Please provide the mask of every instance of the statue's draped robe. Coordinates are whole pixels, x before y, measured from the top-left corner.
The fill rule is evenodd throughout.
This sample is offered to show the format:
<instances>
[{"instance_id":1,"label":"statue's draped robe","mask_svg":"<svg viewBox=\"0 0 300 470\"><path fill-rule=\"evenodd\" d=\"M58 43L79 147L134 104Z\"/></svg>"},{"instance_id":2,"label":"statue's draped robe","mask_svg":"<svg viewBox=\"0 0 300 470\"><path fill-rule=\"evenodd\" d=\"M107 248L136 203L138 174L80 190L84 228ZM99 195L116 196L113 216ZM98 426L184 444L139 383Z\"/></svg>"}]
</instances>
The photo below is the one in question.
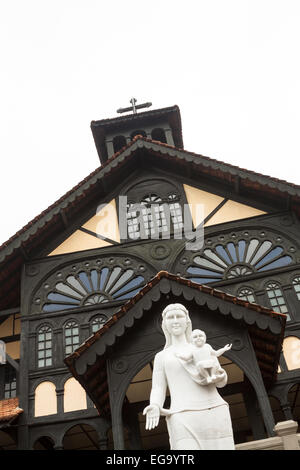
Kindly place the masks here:
<instances>
[{"instance_id":1,"label":"statue's draped robe","mask_svg":"<svg viewBox=\"0 0 300 470\"><path fill-rule=\"evenodd\" d=\"M150 397L150 404L155 404L162 408L165 400L167 387L169 388L171 399L170 409L166 418L170 440L170 446L172 450L189 450L234 449L234 444L229 407L219 394L214 384L202 386L195 382L175 354L172 346L158 353L155 357L152 381L152 389Z\"/></svg>"}]
</instances>

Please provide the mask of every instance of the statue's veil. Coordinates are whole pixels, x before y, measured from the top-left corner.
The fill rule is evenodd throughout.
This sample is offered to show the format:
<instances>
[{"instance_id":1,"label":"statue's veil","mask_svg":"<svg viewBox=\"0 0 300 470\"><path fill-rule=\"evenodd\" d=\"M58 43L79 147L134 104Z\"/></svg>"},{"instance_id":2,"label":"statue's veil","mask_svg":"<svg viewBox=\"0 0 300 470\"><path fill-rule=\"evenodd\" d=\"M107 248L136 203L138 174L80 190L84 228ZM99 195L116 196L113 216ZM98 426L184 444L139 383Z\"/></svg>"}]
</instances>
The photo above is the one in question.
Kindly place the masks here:
<instances>
[{"instance_id":1,"label":"statue's veil","mask_svg":"<svg viewBox=\"0 0 300 470\"><path fill-rule=\"evenodd\" d=\"M162 329L164 333L166 340L166 342L164 348L165 349L172 345L171 338L171 336L166 327L165 322L165 316L168 311L173 310L178 310L182 311L186 315L187 321L187 325L185 333L186 338L188 343L192 342L191 341L192 326L191 319L190 319L188 311L182 304L177 303L175 304L170 304L163 310L162 315L163 320L162 321Z\"/></svg>"}]
</instances>

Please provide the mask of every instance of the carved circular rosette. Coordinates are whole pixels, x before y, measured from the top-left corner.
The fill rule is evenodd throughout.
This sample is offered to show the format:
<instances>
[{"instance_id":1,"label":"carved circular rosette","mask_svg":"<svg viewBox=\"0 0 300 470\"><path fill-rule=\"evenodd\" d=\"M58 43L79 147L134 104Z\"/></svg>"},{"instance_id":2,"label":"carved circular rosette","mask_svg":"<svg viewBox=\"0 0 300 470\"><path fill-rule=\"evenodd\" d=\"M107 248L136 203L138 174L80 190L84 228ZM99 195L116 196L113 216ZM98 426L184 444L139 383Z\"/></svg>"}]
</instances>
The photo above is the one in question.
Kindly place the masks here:
<instances>
[{"instance_id":1,"label":"carved circular rosette","mask_svg":"<svg viewBox=\"0 0 300 470\"><path fill-rule=\"evenodd\" d=\"M285 226L289 226L293 225L293 220L291 216L289 215L285 215L280 218L280 221L281 225Z\"/></svg>"},{"instance_id":2,"label":"carved circular rosette","mask_svg":"<svg viewBox=\"0 0 300 470\"><path fill-rule=\"evenodd\" d=\"M26 271L26 275L30 276L34 276L38 274L40 270L39 271L39 266L35 265L27 265L25 271Z\"/></svg>"},{"instance_id":3,"label":"carved circular rosette","mask_svg":"<svg viewBox=\"0 0 300 470\"><path fill-rule=\"evenodd\" d=\"M166 245L161 244L157 244L157 245L152 246L150 250L150 255L151 253L152 258L159 260L167 258L170 255L171 251L170 247Z\"/></svg>"},{"instance_id":4,"label":"carved circular rosette","mask_svg":"<svg viewBox=\"0 0 300 470\"><path fill-rule=\"evenodd\" d=\"M115 373L120 374L122 374L126 372L129 366L128 361L123 358L119 359L117 359L112 362L112 369Z\"/></svg>"},{"instance_id":5,"label":"carved circular rosette","mask_svg":"<svg viewBox=\"0 0 300 470\"><path fill-rule=\"evenodd\" d=\"M238 338L234 338L232 341L232 350L239 351L243 349L244 347L244 341L243 343L242 339Z\"/></svg>"}]
</instances>

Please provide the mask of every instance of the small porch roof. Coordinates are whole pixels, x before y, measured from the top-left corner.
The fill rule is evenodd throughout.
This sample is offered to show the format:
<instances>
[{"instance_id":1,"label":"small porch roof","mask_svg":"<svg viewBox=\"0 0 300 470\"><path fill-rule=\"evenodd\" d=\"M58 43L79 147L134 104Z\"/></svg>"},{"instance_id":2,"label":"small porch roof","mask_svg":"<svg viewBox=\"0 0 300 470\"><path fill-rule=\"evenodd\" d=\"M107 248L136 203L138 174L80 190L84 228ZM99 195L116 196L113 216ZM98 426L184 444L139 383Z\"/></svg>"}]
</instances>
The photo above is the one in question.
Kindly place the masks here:
<instances>
[{"instance_id":1,"label":"small porch roof","mask_svg":"<svg viewBox=\"0 0 300 470\"><path fill-rule=\"evenodd\" d=\"M276 378L286 319L286 315L275 312L270 309L257 304L248 302L219 290L196 283L165 271L161 271L144 286L142 290L129 301L121 307L117 311L106 323L103 327L90 337L75 351L64 360L74 376L82 385L95 404L101 416L110 415L109 395L106 366L106 352L115 342L118 338L126 334L126 331L132 327L136 321L147 315L152 308L162 297L171 293L180 299L184 299L188 302L192 301L213 311L217 311L224 316L228 316L244 325L248 330L265 385L270 386Z\"/></svg>"}]
</instances>

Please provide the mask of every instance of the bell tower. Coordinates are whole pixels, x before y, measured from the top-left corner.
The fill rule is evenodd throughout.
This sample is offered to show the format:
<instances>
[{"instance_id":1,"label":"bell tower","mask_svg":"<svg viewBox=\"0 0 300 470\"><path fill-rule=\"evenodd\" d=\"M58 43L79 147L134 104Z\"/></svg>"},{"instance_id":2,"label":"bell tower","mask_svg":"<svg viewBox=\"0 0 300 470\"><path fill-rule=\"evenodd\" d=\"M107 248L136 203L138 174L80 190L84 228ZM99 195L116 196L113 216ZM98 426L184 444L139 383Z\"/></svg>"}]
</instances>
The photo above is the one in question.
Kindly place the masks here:
<instances>
[{"instance_id":1,"label":"bell tower","mask_svg":"<svg viewBox=\"0 0 300 470\"><path fill-rule=\"evenodd\" d=\"M133 112L129 114L114 118L91 122L91 128L99 157L102 165L115 153L131 142L136 135L141 135L147 138L161 142L179 148L183 148L182 132L180 111L177 105L170 107L138 113L137 110L143 108L151 106L151 103L145 103L137 106L135 98L130 99L132 106L127 108L121 108L116 111L119 113Z\"/></svg>"}]
</instances>

